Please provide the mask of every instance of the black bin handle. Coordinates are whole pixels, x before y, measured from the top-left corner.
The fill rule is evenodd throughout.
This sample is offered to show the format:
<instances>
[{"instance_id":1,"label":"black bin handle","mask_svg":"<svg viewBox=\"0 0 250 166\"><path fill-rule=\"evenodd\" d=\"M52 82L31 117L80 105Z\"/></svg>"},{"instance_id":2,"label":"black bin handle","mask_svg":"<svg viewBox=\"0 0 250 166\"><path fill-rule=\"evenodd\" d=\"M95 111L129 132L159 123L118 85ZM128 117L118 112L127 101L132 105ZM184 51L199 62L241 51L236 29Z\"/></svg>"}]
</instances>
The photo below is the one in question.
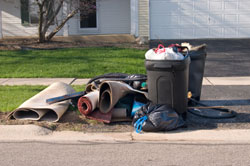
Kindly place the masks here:
<instances>
[{"instance_id":1,"label":"black bin handle","mask_svg":"<svg viewBox=\"0 0 250 166\"><path fill-rule=\"evenodd\" d=\"M172 65L170 64L155 64L152 66L156 69L171 69L172 67Z\"/></svg>"}]
</instances>

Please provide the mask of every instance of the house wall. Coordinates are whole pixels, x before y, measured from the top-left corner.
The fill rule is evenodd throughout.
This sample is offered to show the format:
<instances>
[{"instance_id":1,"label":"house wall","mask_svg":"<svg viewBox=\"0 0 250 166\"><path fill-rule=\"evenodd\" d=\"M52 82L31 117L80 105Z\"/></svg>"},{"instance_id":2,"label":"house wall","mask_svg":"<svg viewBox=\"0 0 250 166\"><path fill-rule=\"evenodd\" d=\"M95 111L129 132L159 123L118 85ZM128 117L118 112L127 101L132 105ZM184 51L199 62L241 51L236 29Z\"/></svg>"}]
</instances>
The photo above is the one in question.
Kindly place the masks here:
<instances>
[{"instance_id":1,"label":"house wall","mask_svg":"<svg viewBox=\"0 0 250 166\"><path fill-rule=\"evenodd\" d=\"M149 0L139 0L138 13L138 32L140 37L144 37L148 38L149 36Z\"/></svg>"},{"instance_id":2,"label":"house wall","mask_svg":"<svg viewBox=\"0 0 250 166\"><path fill-rule=\"evenodd\" d=\"M68 21L62 29L62 30L57 33L58 36L63 35L63 36L74 35L97 34L131 34L131 19L130 0L97 0L97 4L99 9L97 14L98 24L98 28L94 30L90 29L80 29L79 15L77 15L73 18ZM2 9L2 31L3 37L20 36L35 36L38 34L37 25L27 26L23 26L21 23L21 9L20 0L0 0L0 5ZM67 15L67 5L63 6L63 10L58 14L58 21L63 16Z\"/></svg>"},{"instance_id":3,"label":"house wall","mask_svg":"<svg viewBox=\"0 0 250 166\"><path fill-rule=\"evenodd\" d=\"M2 14L1 6L0 7L0 40L2 37L2 15L1 12Z\"/></svg>"},{"instance_id":4,"label":"house wall","mask_svg":"<svg viewBox=\"0 0 250 166\"><path fill-rule=\"evenodd\" d=\"M81 29L80 27L79 18L79 14L73 18L69 21L69 35L74 35L95 34L130 34L131 25L130 20L130 0L97 0L97 28L95 29Z\"/></svg>"},{"instance_id":5,"label":"house wall","mask_svg":"<svg viewBox=\"0 0 250 166\"><path fill-rule=\"evenodd\" d=\"M3 37L12 36L30 36L37 35L37 28L35 27L28 27L22 26L21 21L20 2L21 1L15 0L3 0L5 1L0 1L0 5L2 8L2 33Z\"/></svg>"},{"instance_id":6,"label":"house wall","mask_svg":"<svg viewBox=\"0 0 250 166\"><path fill-rule=\"evenodd\" d=\"M37 25L27 26L23 26L21 23L21 14L20 0L1 0L0 3L0 5L2 9L2 35L3 37L7 37L16 36L16 37L21 36L35 36L38 34L38 30ZM62 35L62 31L61 31L56 35ZM60 11L59 16L59 17L62 15Z\"/></svg>"}]
</instances>

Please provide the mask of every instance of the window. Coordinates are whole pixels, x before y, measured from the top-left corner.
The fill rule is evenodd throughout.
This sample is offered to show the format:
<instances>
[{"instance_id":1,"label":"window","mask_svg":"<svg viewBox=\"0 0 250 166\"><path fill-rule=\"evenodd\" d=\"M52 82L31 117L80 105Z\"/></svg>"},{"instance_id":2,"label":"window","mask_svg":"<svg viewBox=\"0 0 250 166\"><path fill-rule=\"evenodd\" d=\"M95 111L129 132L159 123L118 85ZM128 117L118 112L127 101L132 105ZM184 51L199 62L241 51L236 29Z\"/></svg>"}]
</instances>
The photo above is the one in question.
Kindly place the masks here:
<instances>
[{"instance_id":1,"label":"window","mask_svg":"<svg viewBox=\"0 0 250 166\"><path fill-rule=\"evenodd\" d=\"M20 0L21 4L21 19L22 25L27 26L33 24L35 25L39 23L39 10L38 6L35 1L36 0ZM49 2L45 4L48 9L48 17L52 17L53 13L54 1L47 1Z\"/></svg>"},{"instance_id":2,"label":"window","mask_svg":"<svg viewBox=\"0 0 250 166\"><path fill-rule=\"evenodd\" d=\"M38 24L39 19L38 16L38 7L35 3L35 0L23 0L19 1L21 2L21 21L23 25Z\"/></svg>"},{"instance_id":3,"label":"window","mask_svg":"<svg viewBox=\"0 0 250 166\"><path fill-rule=\"evenodd\" d=\"M82 0L78 1L80 2L80 28L97 28L97 15L96 0Z\"/></svg>"},{"instance_id":4,"label":"window","mask_svg":"<svg viewBox=\"0 0 250 166\"><path fill-rule=\"evenodd\" d=\"M21 5L21 20L23 25L25 25L29 24L30 20L29 22L29 1L27 0L22 0L20 1Z\"/></svg>"}]
</instances>

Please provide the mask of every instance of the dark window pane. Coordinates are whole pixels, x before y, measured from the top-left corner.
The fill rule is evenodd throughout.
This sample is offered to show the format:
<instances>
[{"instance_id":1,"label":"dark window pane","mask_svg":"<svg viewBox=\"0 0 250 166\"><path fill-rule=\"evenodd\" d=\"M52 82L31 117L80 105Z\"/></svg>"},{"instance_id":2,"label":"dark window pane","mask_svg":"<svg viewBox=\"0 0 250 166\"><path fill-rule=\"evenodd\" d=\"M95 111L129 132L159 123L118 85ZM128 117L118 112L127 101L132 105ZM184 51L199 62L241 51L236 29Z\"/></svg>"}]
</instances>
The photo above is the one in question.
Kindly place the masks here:
<instances>
[{"instance_id":1,"label":"dark window pane","mask_svg":"<svg viewBox=\"0 0 250 166\"><path fill-rule=\"evenodd\" d=\"M21 5L21 20L22 24L26 25L29 24L29 0L22 0L20 1Z\"/></svg>"},{"instance_id":2,"label":"dark window pane","mask_svg":"<svg viewBox=\"0 0 250 166\"><path fill-rule=\"evenodd\" d=\"M80 27L83 28L95 28L97 27L97 23L96 6L96 0L80 0Z\"/></svg>"},{"instance_id":3,"label":"dark window pane","mask_svg":"<svg viewBox=\"0 0 250 166\"><path fill-rule=\"evenodd\" d=\"M39 20L38 7L35 1L36 0L20 0L21 6L21 19L22 25L26 25L27 26L31 24L38 24Z\"/></svg>"},{"instance_id":4,"label":"dark window pane","mask_svg":"<svg viewBox=\"0 0 250 166\"><path fill-rule=\"evenodd\" d=\"M89 15L82 17L81 15L81 23L80 21L81 28L93 28L97 27L96 24L96 13L92 13L88 14Z\"/></svg>"}]
</instances>

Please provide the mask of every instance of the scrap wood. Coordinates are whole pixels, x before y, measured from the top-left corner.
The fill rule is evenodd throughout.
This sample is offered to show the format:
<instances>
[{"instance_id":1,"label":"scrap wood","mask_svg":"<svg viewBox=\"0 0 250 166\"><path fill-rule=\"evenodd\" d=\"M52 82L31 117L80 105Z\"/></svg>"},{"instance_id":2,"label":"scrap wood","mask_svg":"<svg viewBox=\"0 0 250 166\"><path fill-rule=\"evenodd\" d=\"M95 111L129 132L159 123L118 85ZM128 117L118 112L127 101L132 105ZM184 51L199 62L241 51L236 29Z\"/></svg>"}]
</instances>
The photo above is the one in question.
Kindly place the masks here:
<instances>
[{"instance_id":1,"label":"scrap wood","mask_svg":"<svg viewBox=\"0 0 250 166\"><path fill-rule=\"evenodd\" d=\"M67 100L71 99L78 98L85 95L87 93L84 91L80 92L78 92L65 95L51 98L47 99L46 98L46 103L51 104Z\"/></svg>"}]
</instances>

